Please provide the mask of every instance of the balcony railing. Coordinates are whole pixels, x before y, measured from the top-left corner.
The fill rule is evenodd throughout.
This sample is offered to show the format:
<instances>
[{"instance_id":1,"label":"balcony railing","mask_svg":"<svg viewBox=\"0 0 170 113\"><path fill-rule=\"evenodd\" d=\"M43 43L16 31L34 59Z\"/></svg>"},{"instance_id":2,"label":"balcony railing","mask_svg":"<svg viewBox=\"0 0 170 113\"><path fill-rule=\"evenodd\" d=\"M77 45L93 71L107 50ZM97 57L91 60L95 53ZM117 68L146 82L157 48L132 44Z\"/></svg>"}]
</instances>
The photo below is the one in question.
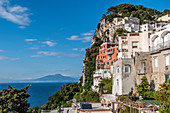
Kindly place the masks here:
<instances>
[{"instance_id":1,"label":"balcony railing","mask_svg":"<svg viewBox=\"0 0 170 113\"><path fill-rule=\"evenodd\" d=\"M141 69L137 71L137 74L142 75L146 74L146 68L142 70Z\"/></svg>"},{"instance_id":2,"label":"balcony railing","mask_svg":"<svg viewBox=\"0 0 170 113\"><path fill-rule=\"evenodd\" d=\"M100 50L98 51L105 50L105 48L100 48L102 49L98 49Z\"/></svg>"},{"instance_id":3,"label":"balcony railing","mask_svg":"<svg viewBox=\"0 0 170 113\"><path fill-rule=\"evenodd\" d=\"M150 48L150 51L153 51L163 48L161 49L165 48L170 47L170 41L165 41L167 42L157 44L157 46L154 46Z\"/></svg>"},{"instance_id":4,"label":"balcony railing","mask_svg":"<svg viewBox=\"0 0 170 113\"><path fill-rule=\"evenodd\" d=\"M115 52L113 51L109 51L111 52L107 52L106 54L113 54Z\"/></svg>"}]
</instances>

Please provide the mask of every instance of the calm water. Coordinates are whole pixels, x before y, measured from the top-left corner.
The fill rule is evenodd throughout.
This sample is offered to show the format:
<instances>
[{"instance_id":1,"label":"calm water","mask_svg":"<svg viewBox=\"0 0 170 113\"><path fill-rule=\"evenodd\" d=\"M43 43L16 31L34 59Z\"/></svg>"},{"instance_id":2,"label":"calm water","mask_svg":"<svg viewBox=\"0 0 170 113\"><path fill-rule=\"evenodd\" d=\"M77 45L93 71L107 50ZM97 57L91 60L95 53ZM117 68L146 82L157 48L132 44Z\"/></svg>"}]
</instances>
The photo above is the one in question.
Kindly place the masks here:
<instances>
[{"instance_id":1,"label":"calm water","mask_svg":"<svg viewBox=\"0 0 170 113\"><path fill-rule=\"evenodd\" d=\"M28 99L29 103L31 103L31 107L36 106L41 106L47 102L49 96L51 96L57 92L61 87L61 86L65 84L66 83L0 83L0 90L1 90L8 87L8 85L12 85L10 86L15 87L18 89L24 88L26 85L30 85L28 92L28 94L29 94L32 96Z\"/></svg>"}]
</instances>

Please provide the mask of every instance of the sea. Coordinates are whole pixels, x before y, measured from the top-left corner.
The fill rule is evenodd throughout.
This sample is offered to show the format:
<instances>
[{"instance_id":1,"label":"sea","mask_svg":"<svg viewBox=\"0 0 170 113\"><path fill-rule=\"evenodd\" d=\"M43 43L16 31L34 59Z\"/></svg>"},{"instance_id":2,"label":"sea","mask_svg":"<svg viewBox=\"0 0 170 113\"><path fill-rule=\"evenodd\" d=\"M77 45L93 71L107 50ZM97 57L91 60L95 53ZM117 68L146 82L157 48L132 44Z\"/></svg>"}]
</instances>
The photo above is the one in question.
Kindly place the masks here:
<instances>
[{"instance_id":1,"label":"sea","mask_svg":"<svg viewBox=\"0 0 170 113\"><path fill-rule=\"evenodd\" d=\"M44 105L48 100L48 97L52 96L54 94L65 84L67 83L58 83L54 82L56 83L0 83L0 90L1 90L8 87L8 85L13 86L11 87L16 87L18 89L24 88L27 84L28 85L30 86L27 93L28 94L31 96L28 99L28 101L30 104L31 105L30 108L34 106L38 106L40 107Z\"/></svg>"}]
</instances>

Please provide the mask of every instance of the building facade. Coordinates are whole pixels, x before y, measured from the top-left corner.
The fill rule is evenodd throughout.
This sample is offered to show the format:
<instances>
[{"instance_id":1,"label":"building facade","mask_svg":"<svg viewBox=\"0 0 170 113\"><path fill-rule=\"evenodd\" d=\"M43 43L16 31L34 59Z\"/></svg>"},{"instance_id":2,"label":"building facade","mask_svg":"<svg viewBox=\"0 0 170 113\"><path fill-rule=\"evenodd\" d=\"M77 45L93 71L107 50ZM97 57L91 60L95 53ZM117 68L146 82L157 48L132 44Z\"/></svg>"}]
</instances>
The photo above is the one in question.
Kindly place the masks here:
<instances>
[{"instance_id":1,"label":"building facade","mask_svg":"<svg viewBox=\"0 0 170 113\"><path fill-rule=\"evenodd\" d=\"M136 53L135 60L135 85L134 89L136 89L137 85L138 85L141 83L141 79L143 76L147 76L146 77L151 86L151 89L156 90L158 90L161 83L162 84L163 82L167 82L170 77L170 59L169 61L170 53L170 26L168 25L160 29L160 31L155 33L151 35L150 40L150 51L146 53ZM133 91L136 92L136 90Z\"/></svg>"},{"instance_id":2,"label":"building facade","mask_svg":"<svg viewBox=\"0 0 170 113\"><path fill-rule=\"evenodd\" d=\"M117 60L119 61L114 62L112 69L113 71L113 80L112 93L114 96L119 95L125 95L130 93L134 85L134 59L130 58L123 58L121 59Z\"/></svg>"},{"instance_id":3,"label":"building facade","mask_svg":"<svg viewBox=\"0 0 170 113\"><path fill-rule=\"evenodd\" d=\"M161 17L158 18L158 21L163 21L170 22L170 14L166 14L168 15L165 15Z\"/></svg>"},{"instance_id":4,"label":"building facade","mask_svg":"<svg viewBox=\"0 0 170 113\"><path fill-rule=\"evenodd\" d=\"M97 69L93 75L93 84L92 89L93 91L97 91L98 93L99 89L99 85L101 81L103 78L107 78L110 79L112 77L110 71L110 69Z\"/></svg>"},{"instance_id":5,"label":"building facade","mask_svg":"<svg viewBox=\"0 0 170 113\"><path fill-rule=\"evenodd\" d=\"M140 20L138 18L134 17L127 17L123 18L117 17L118 18L114 18L113 21L113 22L116 26L123 25L125 30L129 31L130 32L135 31L133 32L138 32L140 29Z\"/></svg>"},{"instance_id":6,"label":"building facade","mask_svg":"<svg viewBox=\"0 0 170 113\"><path fill-rule=\"evenodd\" d=\"M118 44L114 43L106 42L102 44L99 50L99 54L96 59L96 69L101 69L99 68L106 69L110 69L110 67L113 63L114 62L119 59L117 58L118 52Z\"/></svg>"},{"instance_id":7,"label":"building facade","mask_svg":"<svg viewBox=\"0 0 170 113\"><path fill-rule=\"evenodd\" d=\"M127 36L120 36L119 39L119 49L118 58L131 58L135 56L135 52L148 52L149 50L150 42L149 44L150 40L150 36L152 32L153 31L144 31L146 32L138 33L128 33Z\"/></svg>"},{"instance_id":8,"label":"building facade","mask_svg":"<svg viewBox=\"0 0 170 113\"><path fill-rule=\"evenodd\" d=\"M102 44L99 49L99 54L96 59L96 70L94 74L93 75L93 84L92 89L93 91L97 91L98 93L99 89L99 85L101 81L104 78L108 78L109 80L112 76L111 77L110 67L114 62L118 60L117 56L118 54L118 44L109 42L106 42Z\"/></svg>"}]
</instances>

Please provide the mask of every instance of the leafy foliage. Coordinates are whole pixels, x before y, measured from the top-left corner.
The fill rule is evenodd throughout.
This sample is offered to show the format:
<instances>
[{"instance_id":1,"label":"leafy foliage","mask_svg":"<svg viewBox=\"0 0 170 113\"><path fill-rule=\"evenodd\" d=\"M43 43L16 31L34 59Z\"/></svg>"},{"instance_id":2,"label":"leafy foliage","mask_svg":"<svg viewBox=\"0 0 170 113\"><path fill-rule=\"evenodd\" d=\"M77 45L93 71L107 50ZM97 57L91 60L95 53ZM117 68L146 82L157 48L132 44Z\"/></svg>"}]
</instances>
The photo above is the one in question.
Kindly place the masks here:
<instances>
[{"instance_id":1,"label":"leafy foliage","mask_svg":"<svg viewBox=\"0 0 170 113\"><path fill-rule=\"evenodd\" d=\"M96 57L98 54L100 45L104 42L100 41L102 40L100 39L95 36L93 37L96 41L95 42L91 47L91 48L86 49L86 57L89 58L85 61L86 71L85 69L86 82L84 86L84 90L89 91L91 90L91 87L93 83L93 74L95 70L96 61Z\"/></svg>"},{"instance_id":2,"label":"leafy foliage","mask_svg":"<svg viewBox=\"0 0 170 113\"><path fill-rule=\"evenodd\" d=\"M36 106L31 108L26 112L31 113L41 113L41 107Z\"/></svg>"},{"instance_id":3,"label":"leafy foliage","mask_svg":"<svg viewBox=\"0 0 170 113\"><path fill-rule=\"evenodd\" d=\"M107 94L112 94L112 78L109 79L105 78L107 79L102 79L99 85L99 90Z\"/></svg>"},{"instance_id":4,"label":"leafy foliage","mask_svg":"<svg viewBox=\"0 0 170 113\"><path fill-rule=\"evenodd\" d=\"M137 87L137 94L138 92L140 97L141 96L145 98L147 97L148 98L153 98L153 92L152 92L149 84L145 75L141 80L143 80L141 82Z\"/></svg>"},{"instance_id":5,"label":"leafy foliage","mask_svg":"<svg viewBox=\"0 0 170 113\"><path fill-rule=\"evenodd\" d=\"M170 106L169 108L163 107L158 111L161 113L170 113Z\"/></svg>"},{"instance_id":6,"label":"leafy foliage","mask_svg":"<svg viewBox=\"0 0 170 113\"><path fill-rule=\"evenodd\" d=\"M167 83L164 82L164 83L160 85L160 87L161 85L160 90L157 91L155 95L154 94L155 99L162 101L163 103L164 104L170 107L170 80L169 78Z\"/></svg>"},{"instance_id":7,"label":"leafy foliage","mask_svg":"<svg viewBox=\"0 0 170 113\"><path fill-rule=\"evenodd\" d=\"M102 17L111 22L112 22L113 18L118 17L130 17L132 15L134 17L136 17L140 19L141 20L141 24L146 22L144 21L147 20L152 21L156 19L156 18L155 14L156 15L159 17L163 15L168 14L170 13L170 10L166 9L162 12L159 12L159 11L155 9L147 8L141 5L123 4L119 4L121 5L118 5L114 7L110 7L107 12L105 16Z\"/></svg>"},{"instance_id":8,"label":"leafy foliage","mask_svg":"<svg viewBox=\"0 0 170 113\"><path fill-rule=\"evenodd\" d=\"M63 105L64 106L69 106L68 103L72 104L69 102L72 98L73 100L73 97L76 93L80 91L80 85L77 83L69 83L64 85L63 85L59 91L57 91L57 93L48 98L48 102L41 108L44 109L49 109L47 110L55 109L59 106Z\"/></svg>"},{"instance_id":9,"label":"leafy foliage","mask_svg":"<svg viewBox=\"0 0 170 113\"><path fill-rule=\"evenodd\" d=\"M76 102L99 102L99 94L97 92L93 91L84 91L83 93L77 92L79 93L75 93L77 94L73 97L78 101Z\"/></svg>"},{"instance_id":10,"label":"leafy foliage","mask_svg":"<svg viewBox=\"0 0 170 113\"><path fill-rule=\"evenodd\" d=\"M26 87L19 90L14 87L8 86L8 88L6 89L1 90L0 93L0 112L3 113L26 113L29 107L30 107L30 103L28 103L28 100L25 100L31 96L28 94L26 94L28 90L29 86L27 85L28 86L24 86Z\"/></svg>"}]
</instances>

